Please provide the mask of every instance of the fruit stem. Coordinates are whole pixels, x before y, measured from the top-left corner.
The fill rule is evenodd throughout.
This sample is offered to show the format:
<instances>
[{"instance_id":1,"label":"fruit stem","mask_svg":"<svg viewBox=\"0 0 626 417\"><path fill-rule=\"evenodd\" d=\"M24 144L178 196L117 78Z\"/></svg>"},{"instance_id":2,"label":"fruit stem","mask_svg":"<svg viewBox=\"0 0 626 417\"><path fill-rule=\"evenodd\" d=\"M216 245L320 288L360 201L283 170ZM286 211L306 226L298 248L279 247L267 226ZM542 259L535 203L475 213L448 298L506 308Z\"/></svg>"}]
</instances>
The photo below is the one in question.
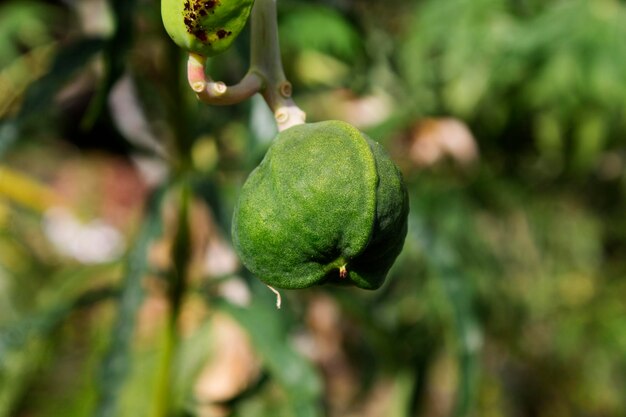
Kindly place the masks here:
<instances>
[{"instance_id":1,"label":"fruit stem","mask_svg":"<svg viewBox=\"0 0 626 417\"><path fill-rule=\"evenodd\" d=\"M277 23L276 0L256 0L251 13L251 46L250 69L240 82L231 86L227 86L222 82L214 82L205 72L206 57L190 53L187 66L187 77L191 89L196 92L198 98L204 103L218 105L228 105L241 102L260 92L269 107L273 111L279 131L305 122L306 115L295 103L291 97L292 89L291 84L285 77L281 59Z\"/></svg>"},{"instance_id":2,"label":"fruit stem","mask_svg":"<svg viewBox=\"0 0 626 417\"><path fill-rule=\"evenodd\" d=\"M292 90L291 85L285 76L281 59L277 21L276 0L256 0L251 13L251 56L250 71L262 74L265 84L261 92L266 102L274 114L280 132L292 126L304 123L306 115L295 103L291 97Z\"/></svg>"},{"instance_id":3,"label":"fruit stem","mask_svg":"<svg viewBox=\"0 0 626 417\"><path fill-rule=\"evenodd\" d=\"M200 55L190 53L187 65L187 76L189 84L192 90L196 92L198 99L208 104L219 105L229 105L241 102L249 98L261 90L264 82L260 75L255 72L249 71L240 82L232 86L227 86L221 81L215 82L210 77L205 75L205 62L206 58Z\"/></svg>"}]
</instances>

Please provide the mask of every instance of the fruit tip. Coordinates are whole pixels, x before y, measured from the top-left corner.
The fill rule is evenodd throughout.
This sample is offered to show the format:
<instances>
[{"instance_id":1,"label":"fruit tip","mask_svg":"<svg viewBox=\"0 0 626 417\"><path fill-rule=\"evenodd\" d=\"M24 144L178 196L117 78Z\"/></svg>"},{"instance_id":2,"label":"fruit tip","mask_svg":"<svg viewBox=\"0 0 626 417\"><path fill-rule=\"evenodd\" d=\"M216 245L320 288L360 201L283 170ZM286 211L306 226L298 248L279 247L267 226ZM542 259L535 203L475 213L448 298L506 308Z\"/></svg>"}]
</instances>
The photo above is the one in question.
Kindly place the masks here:
<instances>
[{"instance_id":1,"label":"fruit tip","mask_svg":"<svg viewBox=\"0 0 626 417\"><path fill-rule=\"evenodd\" d=\"M347 278L348 274L347 268L346 267L346 263L339 268L339 276L342 280L343 279Z\"/></svg>"}]
</instances>

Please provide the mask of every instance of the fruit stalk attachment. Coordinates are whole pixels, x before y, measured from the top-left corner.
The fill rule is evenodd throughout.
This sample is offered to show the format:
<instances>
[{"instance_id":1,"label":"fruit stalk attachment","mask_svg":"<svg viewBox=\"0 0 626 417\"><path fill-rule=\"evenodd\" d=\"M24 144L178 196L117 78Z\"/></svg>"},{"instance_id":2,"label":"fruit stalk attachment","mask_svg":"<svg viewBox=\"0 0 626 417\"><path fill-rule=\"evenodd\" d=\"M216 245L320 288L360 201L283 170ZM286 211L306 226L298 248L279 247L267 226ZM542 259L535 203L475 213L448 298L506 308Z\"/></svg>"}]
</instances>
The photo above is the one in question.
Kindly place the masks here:
<instances>
[{"instance_id":1,"label":"fruit stalk attachment","mask_svg":"<svg viewBox=\"0 0 626 417\"><path fill-rule=\"evenodd\" d=\"M257 93L261 93L269 108L273 111L279 131L304 123L306 115L295 103L291 97L292 90L291 85L285 76L280 55L280 50L277 25L276 0L256 0L251 13L251 48L250 67L247 73L239 83L229 86L206 75L205 66L206 57L195 53L189 53L187 72L189 85L201 101L208 104L221 105L228 105L237 103L245 100Z\"/></svg>"}]
</instances>

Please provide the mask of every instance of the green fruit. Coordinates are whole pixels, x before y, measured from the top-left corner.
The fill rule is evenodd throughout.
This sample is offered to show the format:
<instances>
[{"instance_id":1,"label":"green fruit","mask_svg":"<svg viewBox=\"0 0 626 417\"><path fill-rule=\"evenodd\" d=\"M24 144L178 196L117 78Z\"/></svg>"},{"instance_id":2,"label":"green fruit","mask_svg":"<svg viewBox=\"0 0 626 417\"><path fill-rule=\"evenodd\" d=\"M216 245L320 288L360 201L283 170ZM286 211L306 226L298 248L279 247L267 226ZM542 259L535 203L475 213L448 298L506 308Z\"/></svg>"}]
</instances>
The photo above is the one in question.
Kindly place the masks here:
<instances>
[{"instance_id":1,"label":"green fruit","mask_svg":"<svg viewBox=\"0 0 626 417\"><path fill-rule=\"evenodd\" d=\"M161 0L161 7L162 18L166 31L176 44L185 50L205 56L213 56L228 48L243 29L251 12L254 0Z\"/></svg>"},{"instance_id":2,"label":"green fruit","mask_svg":"<svg viewBox=\"0 0 626 417\"><path fill-rule=\"evenodd\" d=\"M257 168L252 172L243 187L234 213L232 230L234 245L244 264L250 271L267 284L281 288L302 288L325 283L351 284L366 289L376 289L382 284L392 264L402 248L407 231L408 197L400 172L381 146L347 123L335 120L311 124L297 125L280 133Z\"/></svg>"}]
</instances>

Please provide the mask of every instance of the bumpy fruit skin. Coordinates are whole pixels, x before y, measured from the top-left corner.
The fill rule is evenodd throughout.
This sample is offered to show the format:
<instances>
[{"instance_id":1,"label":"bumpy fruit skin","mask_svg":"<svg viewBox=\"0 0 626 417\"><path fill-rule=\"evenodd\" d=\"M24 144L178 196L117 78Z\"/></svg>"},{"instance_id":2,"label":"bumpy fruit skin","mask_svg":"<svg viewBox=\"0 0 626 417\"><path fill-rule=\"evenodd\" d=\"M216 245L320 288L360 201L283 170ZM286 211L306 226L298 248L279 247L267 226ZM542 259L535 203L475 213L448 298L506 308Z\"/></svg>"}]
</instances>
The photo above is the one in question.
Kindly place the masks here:
<instances>
[{"instance_id":1,"label":"bumpy fruit skin","mask_svg":"<svg viewBox=\"0 0 626 417\"><path fill-rule=\"evenodd\" d=\"M280 133L257 168L252 172L242 188L233 216L232 234L235 247L245 266L266 284L281 288L303 288L323 283L351 284L364 289L375 289L381 286L390 268L403 247L407 231L408 197L400 172L381 146L347 123L335 120L295 126Z\"/></svg>"},{"instance_id":2,"label":"bumpy fruit skin","mask_svg":"<svg viewBox=\"0 0 626 417\"><path fill-rule=\"evenodd\" d=\"M167 32L177 45L190 52L205 56L212 56L218 54L228 48L244 27L250 14L254 0L161 0L161 13L164 26Z\"/></svg>"}]
</instances>

